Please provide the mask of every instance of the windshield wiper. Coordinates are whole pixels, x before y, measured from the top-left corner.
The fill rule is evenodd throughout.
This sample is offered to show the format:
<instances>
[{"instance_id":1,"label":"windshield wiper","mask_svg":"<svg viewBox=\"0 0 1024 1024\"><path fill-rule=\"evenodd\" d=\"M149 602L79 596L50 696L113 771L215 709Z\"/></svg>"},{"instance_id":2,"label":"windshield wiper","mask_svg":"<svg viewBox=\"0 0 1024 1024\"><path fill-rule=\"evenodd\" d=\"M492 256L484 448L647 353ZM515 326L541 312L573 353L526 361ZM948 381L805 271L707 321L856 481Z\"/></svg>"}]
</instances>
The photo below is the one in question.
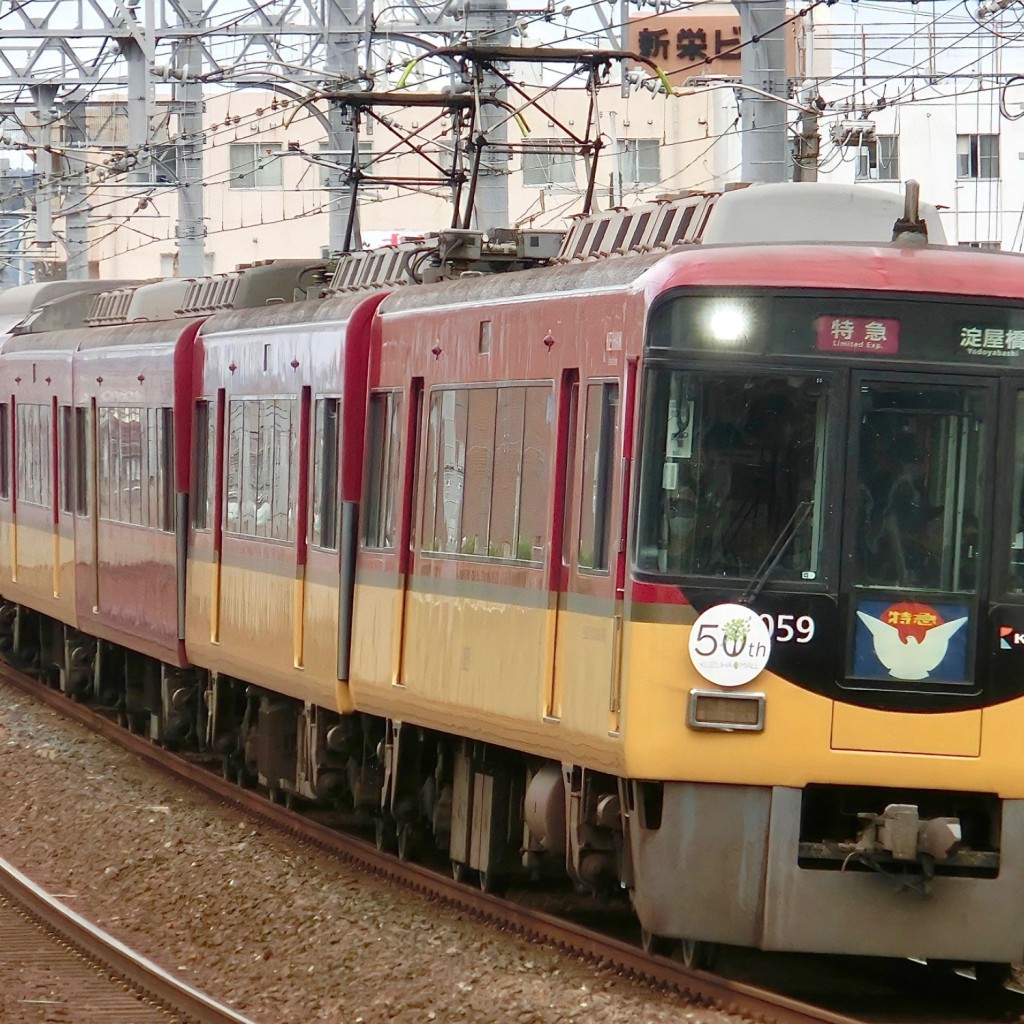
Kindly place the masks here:
<instances>
[{"instance_id":1,"label":"windshield wiper","mask_svg":"<svg viewBox=\"0 0 1024 1024\"><path fill-rule=\"evenodd\" d=\"M812 509L814 504L813 500L800 502L772 545L744 593L739 599L739 604L748 605L756 599Z\"/></svg>"}]
</instances>

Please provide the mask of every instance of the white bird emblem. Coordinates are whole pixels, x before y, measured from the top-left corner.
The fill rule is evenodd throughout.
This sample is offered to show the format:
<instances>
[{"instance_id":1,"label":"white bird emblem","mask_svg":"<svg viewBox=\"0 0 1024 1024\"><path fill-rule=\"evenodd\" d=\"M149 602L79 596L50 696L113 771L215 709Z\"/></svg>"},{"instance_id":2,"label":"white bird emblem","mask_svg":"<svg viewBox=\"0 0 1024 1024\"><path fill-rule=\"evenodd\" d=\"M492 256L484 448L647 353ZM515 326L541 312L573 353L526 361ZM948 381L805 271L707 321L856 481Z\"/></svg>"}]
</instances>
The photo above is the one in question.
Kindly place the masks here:
<instances>
[{"instance_id":1,"label":"white bird emblem","mask_svg":"<svg viewBox=\"0 0 1024 1024\"><path fill-rule=\"evenodd\" d=\"M880 661L894 678L909 680L923 680L945 659L950 639L969 619L965 616L928 629L920 641L913 634L902 640L898 628L858 610L857 615L872 634L875 652Z\"/></svg>"}]
</instances>

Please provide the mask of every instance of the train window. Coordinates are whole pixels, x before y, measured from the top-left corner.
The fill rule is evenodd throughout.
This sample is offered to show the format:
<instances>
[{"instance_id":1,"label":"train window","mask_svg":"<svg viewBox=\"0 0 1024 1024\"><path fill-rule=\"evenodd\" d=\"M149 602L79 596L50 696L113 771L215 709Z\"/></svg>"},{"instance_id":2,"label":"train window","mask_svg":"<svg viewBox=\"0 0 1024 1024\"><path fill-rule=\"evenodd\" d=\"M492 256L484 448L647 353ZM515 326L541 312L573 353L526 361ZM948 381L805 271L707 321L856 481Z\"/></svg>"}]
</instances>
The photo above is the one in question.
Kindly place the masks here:
<instances>
[{"instance_id":1,"label":"train window","mask_svg":"<svg viewBox=\"0 0 1024 1024\"><path fill-rule=\"evenodd\" d=\"M298 408L295 399L247 399L230 401L229 418L225 530L245 536L284 541L294 541L296 525L292 510L297 489L298 459L292 457L298 446Z\"/></svg>"},{"instance_id":2,"label":"train window","mask_svg":"<svg viewBox=\"0 0 1024 1024\"><path fill-rule=\"evenodd\" d=\"M53 425L52 406L48 404L19 403L15 406L17 495L18 501L53 507Z\"/></svg>"},{"instance_id":3,"label":"train window","mask_svg":"<svg viewBox=\"0 0 1024 1024\"><path fill-rule=\"evenodd\" d=\"M608 554L612 507L611 494L617 434L618 383L600 383L587 386L583 456L582 503L578 552L578 564L581 569L604 572L609 568Z\"/></svg>"},{"instance_id":4,"label":"train window","mask_svg":"<svg viewBox=\"0 0 1024 1024\"><path fill-rule=\"evenodd\" d=\"M550 385L443 389L431 395L426 464L423 551L484 559L516 561L539 565L543 561L546 512L549 503L552 394Z\"/></svg>"},{"instance_id":5,"label":"train window","mask_svg":"<svg viewBox=\"0 0 1024 1024\"><path fill-rule=\"evenodd\" d=\"M959 592L974 590L979 559L979 520L982 502L982 469L985 447L984 408L987 394L985 389L956 386L872 382L861 385L856 415L860 425L856 478L857 506L854 544L855 584Z\"/></svg>"},{"instance_id":6,"label":"train window","mask_svg":"<svg viewBox=\"0 0 1024 1024\"><path fill-rule=\"evenodd\" d=\"M3 402L0 406L0 498L10 498L10 406Z\"/></svg>"},{"instance_id":7,"label":"train window","mask_svg":"<svg viewBox=\"0 0 1024 1024\"><path fill-rule=\"evenodd\" d=\"M462 513L460 553L468 555L490 554L489 537L493 474L497 389L489 387L470 390L467 423L465 474L463 486L463 509Z\"/></svg>"},{"instance_id":8,"label":"train window","mask_svg":"<svg viewBox=\"0 0 1024 1024\"><path fill-rule=\"evenodd\" d=\"M74 482L75 492L74 504L75 512L79 515L88 515L88 462L89 430L88 409L84 407L76 407L74 411L74 434L75 456Z\"/></svg>"},{"instance_id":9,"label":"train window","mask_svg":"<svg viewBox=\"0 0 1024 1024\"><path fill-rule=\"evenodd\" d=\"M518 553L518 531L517 520L518 492L522 471L525 410L527 389L519 387L499 388L496 409L495 445L492 500L490 523L490 543L500 557L512 557L514 552Z\"/></svg>"},{"instance_id":10,"label":"train window","mask_svg":"<svg viewBox=\"0 0 1024 1024\"><path fill-rule=\"evenodd\" d=\"M428 427L427 484L427 512L424 528L424 549L440 553L457 553L461 546L461 525L463 482L465 474L466 437L468 406L468 390L445 389L432 394Z\"/></svg>"},{"instance_id":11,"label":"train window","mask_svg":"<svg viewBox=\"0 0 1024 1024\"><path fill-rule=\"evenodd\" d=\"M1009 588L1011 592L1020 593L1024 592L1024 391L1017 392L1016 405L1016 429L1014 443L1012 498L1011 508L1013 517L1010 548L1010 569Z\"/></svg>"},{"instance_id":12,"label":"train window","mask_svg":"<svg viewBox=\"0 0 1024 1024\"><path fill-rule=\"evenodd\" d=\"M311 531L311 542L318 547L334 550L338 545L338 447L340 402L338 398L317 399L316 406L313 494L313 515Z\"/></svg>"},{"instance_id":13,"label":"train window","mask_svg":"<svg viewBox=\"0 0 1024 1024\"><path fill-rule=\"evenodd\" d=\"M104 520L171 532L174 527L173 480L173 414L170 408L102 407L98 411L97 438L98 465L99 517ZM86 422L83 408L82 412L83 436ZM80 496L83 506L86 499L84 490Z\"/></svg>"},{"instance_id":14,"label":"train window","mask_svg":"<svg viewBox=\"0 0 1024 1024\"><path fill-rule=\"evenodd\" d=\"M772 568L773 579L812 581L820 572L828 380L817 375L749 375L655 369L648 376L643 426L636 560L641 571L666 574L753 578L771 553L780 553Z\"/></svg>"},{"instance_id":15,"label":"train window","mask_svg":"<svg viewBox=\"0 0 1024 1024\"><path fill-rule=\"evenodd\" d=\"M74 499L74 474L75 464L73 456L73 428L72 411L70 406L59 406L59 436L60 440L58 454L60 475L59 498L59 507L62 512L71 512Z\"/></svg>"},{"instance_id":16,"label":"train window","mask_svg":"<svg viewBox=\"0 0 1024 1024\"><path fill-rule=\"evenodd\" d=\"M164 407L157 410L159 467L156 472L158 484L158 508L151 509L151 525L156 525L162 530L173 532L175 527L174 448L173 412L170 407Z\"/></svg>"},{"instance_id":17,"label":"train window","mask_svg":"<svg viewBox=\"0 0 1024 1024\"><path fill-rule=\"evenodd\" d=\"M203 400L195 403L194 432L194 453L193 464L194 468L192 514L192 527L198 530L206 530L209 526L210 471L213 462L213 445L215 438L211 426L210 405L209 401Z\"/></svg>"},{"instance_id":18,"label":"train window","mask_svg":"<svg viewBox=\"0 0 1024 1024\"><path fill-rule=\"evenodd\" d=\"M398 392L371 394L369 407L366 486L365 485L363 543L367 548L391 549L395 543L401 448L401 421L402 395Z\"/></svg>"},{"instance_id":19,"label":"train window","mask_svg":"<svg viewBox=\"0 0 1024 1024\"><path fill-rule=\"evenodd\" d=\"M526 387L522 474L518 506L516 558L539 565L544 558L547 515L550 499L550 470L554 403L551 387Z\"/></svg>"}]
</instances>

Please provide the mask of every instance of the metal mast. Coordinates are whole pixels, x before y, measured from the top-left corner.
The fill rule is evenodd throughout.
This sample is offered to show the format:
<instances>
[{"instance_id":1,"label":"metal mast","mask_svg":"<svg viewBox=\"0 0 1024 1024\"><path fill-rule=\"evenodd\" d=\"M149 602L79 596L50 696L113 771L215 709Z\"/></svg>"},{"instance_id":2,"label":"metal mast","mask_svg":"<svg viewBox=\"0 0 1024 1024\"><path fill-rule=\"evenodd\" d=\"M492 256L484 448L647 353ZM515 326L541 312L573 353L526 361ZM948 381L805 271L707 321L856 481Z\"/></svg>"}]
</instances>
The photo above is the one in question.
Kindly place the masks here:
<instances>
[{"instance_id":1,"label":"metal mast","mask_svg":"<svg viewBox=\"0 0 1024 1024\"><path fill-rule=\"evenodd\" d=\"M781 182L790 179L790 167L787 128L787 111L783 101L786 97L786 0L733 0L741 19L741 38L750 43L742 48L741 63L742 84L752 88L741 90L739 99L742 135L742 180L748 182Z\"/></svg>"}]
</instances>

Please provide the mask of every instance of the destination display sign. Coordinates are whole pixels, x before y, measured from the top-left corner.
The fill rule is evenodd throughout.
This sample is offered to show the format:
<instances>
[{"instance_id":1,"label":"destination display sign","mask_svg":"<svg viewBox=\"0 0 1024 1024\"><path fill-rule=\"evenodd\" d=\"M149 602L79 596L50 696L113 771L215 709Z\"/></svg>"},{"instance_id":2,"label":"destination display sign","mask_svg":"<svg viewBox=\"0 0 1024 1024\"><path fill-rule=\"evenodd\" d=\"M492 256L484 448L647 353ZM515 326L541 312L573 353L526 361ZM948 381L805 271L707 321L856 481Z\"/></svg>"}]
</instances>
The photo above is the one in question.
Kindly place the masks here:
<instances>
[{"instance_id":1,"label":"destination display sign","mask_svg":"<svg viewBox=\"0 0 1024 1024\"><path fill-rule=\"evenodd\" d=\"M839 316L821 316L816 322L816 346L819 351L858 354L893 354L899 351L899 320L888 318Z\"/></svg>"},{"instance_id":2,"label":"destination display sign","mask_svg":"<svg viewBox=\"0 0 1024 1024\"><path fill-rule=\"evenodd\" d=\"M652 348L684 349L729 355L744 353L864 360L929 362L963 366L1019 365L1024 370L1024 305L994 305L982 303L913 299L885 296L860 296L752 293L746 294L676 296L652 311L648 345Z\"/></svg>"}]
</instances>

